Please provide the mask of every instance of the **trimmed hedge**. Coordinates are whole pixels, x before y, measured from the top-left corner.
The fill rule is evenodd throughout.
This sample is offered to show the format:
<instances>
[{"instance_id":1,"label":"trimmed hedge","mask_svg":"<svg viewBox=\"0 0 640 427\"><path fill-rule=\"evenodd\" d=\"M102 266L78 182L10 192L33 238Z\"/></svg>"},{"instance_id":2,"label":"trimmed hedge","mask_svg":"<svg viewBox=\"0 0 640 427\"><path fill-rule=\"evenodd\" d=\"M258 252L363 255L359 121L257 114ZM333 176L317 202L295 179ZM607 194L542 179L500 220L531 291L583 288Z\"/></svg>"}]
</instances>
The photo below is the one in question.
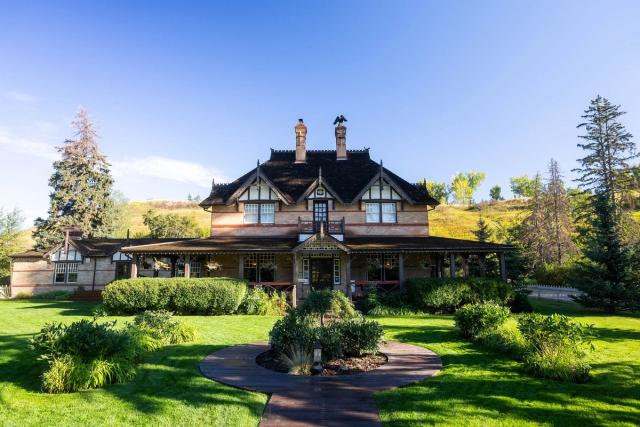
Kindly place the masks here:
<instances>
[{"instance_id":1,"label":"trimmed hedge","mask_svg":"<svg viewBox=\"0 0 640 427\"><path fill-rule=\"evenodd\" d=\"M102 294L104 304L109 312L123 314L135 314L150 310L167 310L180 314L193 314L216 315L232 314L237 311L247 292L246 281L230 278L136 278L115 281L106 286Z\"/></svg>"},{"instance_id":2,"label":"trimmed hedge","mask_svg":"<svg viewBox=\"0 0 640 427\"><path fill-rule=\"evenodd\" d=\"M408 299L416 309L431 312L453 312L462 305L476 303L493 302L503 305L507 305L514 295L514 291L511 285L501 280L484 278L411 278L405 283Z\"/></svg>"}]
</instances>

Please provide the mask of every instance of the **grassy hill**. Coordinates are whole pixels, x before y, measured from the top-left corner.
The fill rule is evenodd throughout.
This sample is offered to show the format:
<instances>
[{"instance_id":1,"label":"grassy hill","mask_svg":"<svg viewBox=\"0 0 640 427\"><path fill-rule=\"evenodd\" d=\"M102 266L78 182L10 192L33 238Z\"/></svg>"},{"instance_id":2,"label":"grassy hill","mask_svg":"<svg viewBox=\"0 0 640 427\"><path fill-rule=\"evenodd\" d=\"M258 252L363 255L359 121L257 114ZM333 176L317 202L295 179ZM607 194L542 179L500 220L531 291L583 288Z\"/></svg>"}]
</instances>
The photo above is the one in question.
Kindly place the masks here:
<instances>
[{"instance_id":1,"label":"grassy hill","mask_svg":"<svg viewBox=\"0 0 640 427\"><path fill-rule=\"evenodd\" d=\"M483 203L469 207L465 206L446 205L440 206L429 212L430 229L432 235L446 237L466 239L474 239L473 231L477 228L478 217L483 216L488 223L496 230L523 216L525 212L525 203L520 200L511 200L492 203ZM201 226L203 235L208 235L210 220L210 214L206 212L195 203L183 201L169 201L153 200L155 201L129 202L124 209L125 221L118 233L119 236L124 237L128 227L132 236L147 234L148 230L143 223L143 215L150 209L160 213L174 213L191 217Z\"/></svg>"}]
</instances>

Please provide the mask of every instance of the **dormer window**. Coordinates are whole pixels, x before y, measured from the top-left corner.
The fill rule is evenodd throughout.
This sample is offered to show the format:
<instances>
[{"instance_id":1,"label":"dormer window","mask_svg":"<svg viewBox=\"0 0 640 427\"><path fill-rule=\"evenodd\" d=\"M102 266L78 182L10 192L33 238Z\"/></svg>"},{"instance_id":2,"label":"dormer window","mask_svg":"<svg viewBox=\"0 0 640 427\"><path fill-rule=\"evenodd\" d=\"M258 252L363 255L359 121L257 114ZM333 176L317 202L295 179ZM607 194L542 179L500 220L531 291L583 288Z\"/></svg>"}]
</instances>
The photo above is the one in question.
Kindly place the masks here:
<instances>
[{"instance_id":1,"label":"dormer window","mask_svg":"<svg viewBox=\"0 0 640 427\"><path fill-rule=\"evenodd\" d=\"M395 202L385 202L379 203L365 203L366 219L366 223L397 223L397 207Z\"/></svg>"},{"instance_id":2,"label":"dormer window","mask_svg":"<svg viewBox=\"0 0 640 427\"><path fill-rule=\"evenodd\" d=\"M242 221L246 224L271 224L275 223L275 203L244 203L244 221Z\"/></svg>"}]
</instances>

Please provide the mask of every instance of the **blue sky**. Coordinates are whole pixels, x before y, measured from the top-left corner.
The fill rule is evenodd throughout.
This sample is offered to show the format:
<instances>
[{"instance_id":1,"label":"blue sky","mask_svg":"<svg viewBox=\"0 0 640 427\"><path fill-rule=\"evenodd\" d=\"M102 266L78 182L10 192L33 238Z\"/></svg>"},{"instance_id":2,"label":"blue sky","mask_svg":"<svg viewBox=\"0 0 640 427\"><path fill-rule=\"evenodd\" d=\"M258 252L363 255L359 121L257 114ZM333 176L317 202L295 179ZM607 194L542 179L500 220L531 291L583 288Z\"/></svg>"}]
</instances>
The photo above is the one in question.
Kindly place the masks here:
<instances>
[{"instance_id":1,"label":"blue sky","mask_svg":"<svg viewBox=\"0 0 640 427\"><path fill-rule=\"evenodd\" d=\"M333 2L168 2L4 2L0 22L0 208L21 207L29 221L47 211L53 147L72 135L69 123L80 106L87 108L98 125L101 148L113 164L116 186L131 200L158 198L184 199L188 193L207 195L211 178L224 181L236 178L269 155L269 148L294 148L293 125L302 116L309 127L308 148L334 148L332 120L339 113L348 117L348 148L371 147L372 156L412 182L424 177L448 182L457 171L482 170L488 176L476 198L486 198L491 185L500 184L506 193L510 176L544 171L550 156L557 159L568 177L580 153L576 146L580 113L598 92L624 107L627 130L640 134L640 1L603 1Z\"/></svg>"}]
</instances>

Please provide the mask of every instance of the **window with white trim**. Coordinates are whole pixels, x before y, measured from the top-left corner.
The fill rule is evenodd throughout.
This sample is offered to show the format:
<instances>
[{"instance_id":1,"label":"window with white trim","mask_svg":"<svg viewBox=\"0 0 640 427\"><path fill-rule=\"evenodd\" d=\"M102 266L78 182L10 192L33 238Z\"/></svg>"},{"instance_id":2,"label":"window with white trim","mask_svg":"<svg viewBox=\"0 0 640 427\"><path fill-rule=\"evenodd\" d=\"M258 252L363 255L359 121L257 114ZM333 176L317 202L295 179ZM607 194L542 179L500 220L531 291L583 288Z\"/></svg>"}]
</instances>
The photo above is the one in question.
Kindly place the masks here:
<instances>
[{"instance_id":1,"label":"window with white trim","mask_svg":"<svg viewBox=\"0 0 640 427\"><path fill-rule=\"evenodd\" d=\"M397 223L397 206L395 202L384 202L382 203L365 203L366 219L367 223Z\"/></svg>"},{"instance_id":2,"label":"window with white trim","mask_svg":"<svg viewBox=\"0 0 640 427\"><path fill-rule=\"evenodd\" d=\"M54 262L54 283L59 284L73 284L77 283L78 279L78 265L81 263L75 262Z\"/></svg>"},{"instance_id":3,"label":"window with white trim","mask_svg":"<svg viewBox=\"0 0 640 427\"><path fill-rule=\"evenodd\" d=\"M302 259L302 278L305 280L309 280L310 276L310 262L309 258L306 257Z\"/></svg>"},{"instance_id":4,"label":"window with white trim","mask_svg":"<svg viewBox=\"0 0 640 427\"><path fill-rule=\"evenodd\" d=\"M340 266L340 260L339 256L334 258L333 269L333 277L334 275L333 281L334 285L340 285L341 281Z\"/></svg>"},{"instance_id":5,"label":"window with white trim","mask_svg":"<svg viewBox=\"0 0 640 427\"><path fill-rule=\"evenodd\" d=\"M275 223L275 203L244 203L244 224L271 224Z\"/></svg>"}]
</instances>

